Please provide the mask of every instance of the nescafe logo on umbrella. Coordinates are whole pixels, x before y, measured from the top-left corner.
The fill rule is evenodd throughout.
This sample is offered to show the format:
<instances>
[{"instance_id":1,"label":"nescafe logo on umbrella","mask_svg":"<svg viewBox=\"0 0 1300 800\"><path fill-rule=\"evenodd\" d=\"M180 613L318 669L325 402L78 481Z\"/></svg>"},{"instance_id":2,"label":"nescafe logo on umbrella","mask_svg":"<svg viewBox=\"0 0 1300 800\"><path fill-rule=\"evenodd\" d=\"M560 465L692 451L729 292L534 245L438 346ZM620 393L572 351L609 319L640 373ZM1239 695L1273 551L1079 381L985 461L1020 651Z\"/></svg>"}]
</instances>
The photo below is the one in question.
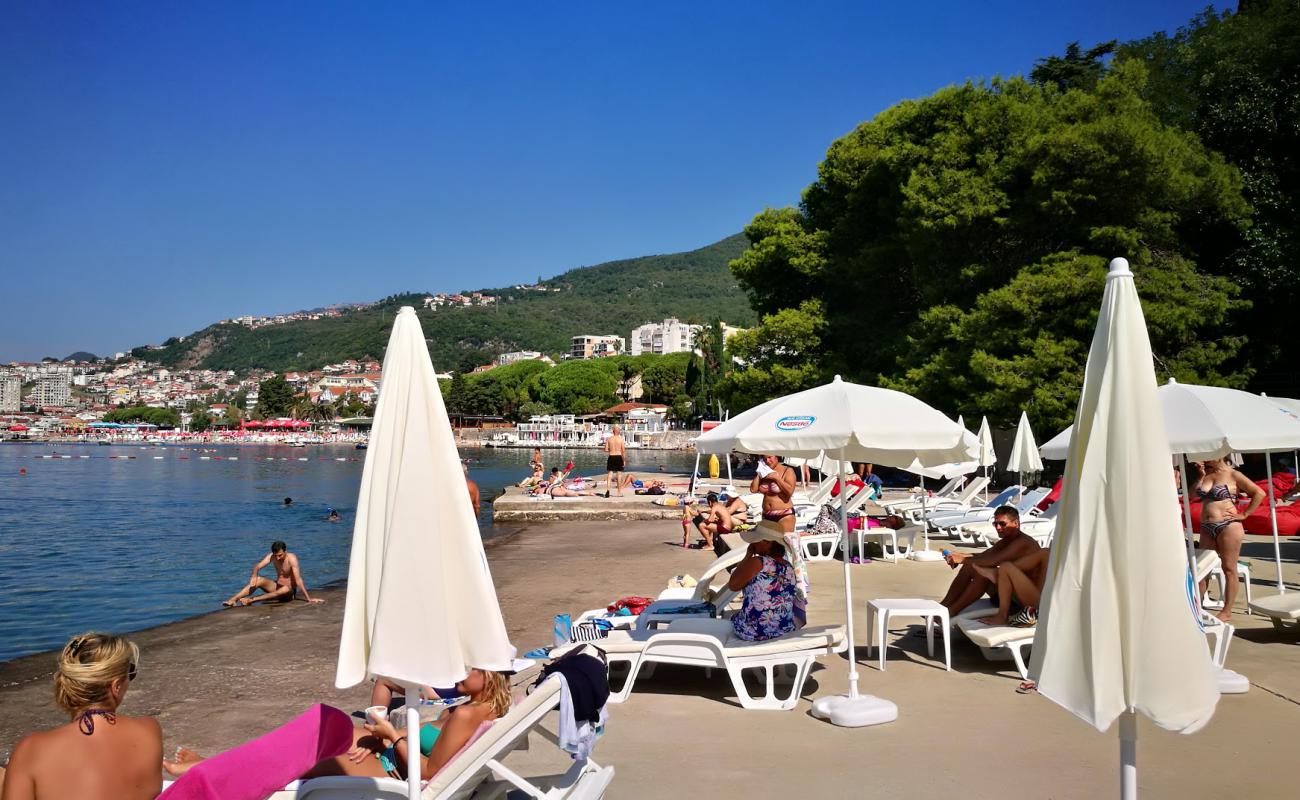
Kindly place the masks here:
<instances>
[{"instance_id":1,"label":"nescafe logo on umbrella","mask_svg":"<svg viewBox=\"0 0 1300 800\"><path fill-rule=\"evenodd\" d=\"M805 429L811 426L815 420L815 416L789 416L780 418L776 421L775 426L778 430L785 431L789 431Z\"/></svg>"}]
</instances>

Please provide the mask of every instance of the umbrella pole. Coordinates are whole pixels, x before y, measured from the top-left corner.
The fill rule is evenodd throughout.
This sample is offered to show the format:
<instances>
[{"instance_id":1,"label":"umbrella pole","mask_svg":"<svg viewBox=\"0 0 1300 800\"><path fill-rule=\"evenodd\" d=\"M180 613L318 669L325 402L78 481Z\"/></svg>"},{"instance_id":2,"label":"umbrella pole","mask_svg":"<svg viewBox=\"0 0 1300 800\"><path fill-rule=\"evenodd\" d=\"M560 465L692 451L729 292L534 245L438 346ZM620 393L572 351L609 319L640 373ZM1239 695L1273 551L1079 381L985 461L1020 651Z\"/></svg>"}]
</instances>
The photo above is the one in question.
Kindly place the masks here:
<instances>
[{"instance_id":1,"label":"umbrella pole","mask_svg":"<svg viewBox=\"0 0 1300 800\"><path fill-rule=\"evenodd\" d=\"M693 498L695 493L696 483L698 479L701 454L697 447L697 454L691 478L688 487L688 494Z\"/></svg>"},{"instance_id":2,"label":"umbrella pole","mask_svg":"<svg viewBox=\"0 0 1300 800\"><path fill-rule=\"evenodd\" d=\"M1276 505L1275 488L1272 481L1273 475L1271 457L1271 453L1265 452L1268 486L1267 490L1275 553L1279 594L1285 593L1280 552L1280 541L1276 515Z\"/></svg>"},{"instance_id":3,"label":"umbrella pole","mask_svg":"<svg viewBox=\"0 0 1300 800\"><path fill-rule=\"evenodd\" d=\"M1185 536L1189 569L1194 577L1196 572L1196 558L1194 553L1193 542L1194 532L1191 514L1189 486L1187 478L1187 462L1185 454L1179 454L1179 474L1181 483L1186 529ZM1198 586L1198 596L1200 590Z\"/></svg>"},{"instance_id":4,"label":"umbrella pole","mask_svg":"<svg viewBox=\"0 0 1300 800\"><path fill-rule=\"evenodd\" d=\"M408 789L408 800L420 800L422 776L420 765L420 731L419 712L415 706L407 706ZM417 687L407 688L408 703L410 698L419 698L419 691Z\"/></svg>"},{"instance_id":5,"label":"umbrella pole","mask_svg":"<svg viewBox=\"0 0 1300 800\"><path fill-rule=\"evenodd\" d=\"M924 475L920 475L921 501L921 510L924 546L925 551L929 552L928 529L929 525L927 517L927 493L925 485Z\"/></svg>"},{"instance_id":6,"label":"umbrella pole","mask_svg":"<svg viewBox=\"0 0 1300 800\"><path fill-rule=\"evenodd\" d=\"M732 472L731 457L732 453L728 450L727 457L727 470L728 486L729 490L734 490Z\"/></svg>"},{"instance_id":7,"label":"umbrella pole","mask_svg":"<svg viewBox=\"0 0 1300 800\"><path fill-rule=\"evenodd\" d=\"M1136 800L1137 794L1137 731L1136 712L1128 711L1121 715L1119 728L1120 748L1120 794L1121 800Z\"/></svg>"},{"instance_id":8,"label":"umbrella pole","mask_svg":"<svg viewBox=\"0 0 1300 800\"><path fill-rule=\"evenodd\" d=\"M849 698L854 699L859 696L854 631L854 614L852 604L852 595L849 544L849 535L847 521L847 475L846 464L841 450L839 466L839 485L841 489L840 518L843 575L845 584L846 630L848 647L849 685Z\"/></svg>"}]
</instances>

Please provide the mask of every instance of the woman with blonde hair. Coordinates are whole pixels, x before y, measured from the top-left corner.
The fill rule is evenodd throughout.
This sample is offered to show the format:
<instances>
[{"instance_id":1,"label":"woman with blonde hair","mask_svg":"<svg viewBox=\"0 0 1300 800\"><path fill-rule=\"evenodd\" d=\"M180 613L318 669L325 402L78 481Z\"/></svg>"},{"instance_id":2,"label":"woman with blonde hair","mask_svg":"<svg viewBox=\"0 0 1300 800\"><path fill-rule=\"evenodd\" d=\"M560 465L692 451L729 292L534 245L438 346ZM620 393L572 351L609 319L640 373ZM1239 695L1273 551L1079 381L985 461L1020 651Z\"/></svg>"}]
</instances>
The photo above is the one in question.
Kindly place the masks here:
<instances>
[{"instance_id":1,"label":"woman with blonde hair","mask_svg":"<svg viewBox=\"0 0 1300 800\"><path fill-rule=\"evenodd\" d=\"M54 679L54 702L70 717L70 722L55 729L28 735L14 748L0 793L4 800L29 800L52 797L86 800L149 800L162 790L158 765L162 755L162 735L158 723L150 717L130 717L117 713L139 668L139 651L135 644L121 637L99 633L86 633L71 639L60 652Z\"/></svg>"},{"instance_id":2,"label":"woman with blonde hair","mask_svg":"<svg viewBox=\"0 0 1300 800\"><path fill-rule=\"evenodd\" d=\"M1200 534L1198 546L1203 550L1214 550L1220 557L1225 579L1224 586L1223 609L1215 616L1224 621L1230 621L1238 589L1238 560L1245 533L1243 521L1266 501L1266 494L1261 488L1222 458L1205 460L1199 466L1203 474L1192 490L1201 501ZM1237 509L1237 496L1243 493L1249 497L1249 502L1244 511ZM1208 582L1202 582L1200 592L1204 597Z\"/></svg>"},{"instance_id":3,"label":"woman with blonde hair","mask_svg":"<svg viewBox=\"0 0 1300 800\"><path fill-rule=\"evenodd\" d=\"M471 668L465 679L456 684L457 693L471 698L469 702L449 709L437 720L438 724L426 723L420 729L421 779L428 780L446 765L469 741L483 723L495 720L507 713L512 703L509 681L504 673ZM320 761L299 778L304 779L331 775L406 778L408 744L404 726L400 730L386 719L375 720L354 729L354 743L347 753ZM163 767L170 775L178 777L206 759L185 748L178 748L175 761L163 761Z\"/></svg>"}]
</instances>

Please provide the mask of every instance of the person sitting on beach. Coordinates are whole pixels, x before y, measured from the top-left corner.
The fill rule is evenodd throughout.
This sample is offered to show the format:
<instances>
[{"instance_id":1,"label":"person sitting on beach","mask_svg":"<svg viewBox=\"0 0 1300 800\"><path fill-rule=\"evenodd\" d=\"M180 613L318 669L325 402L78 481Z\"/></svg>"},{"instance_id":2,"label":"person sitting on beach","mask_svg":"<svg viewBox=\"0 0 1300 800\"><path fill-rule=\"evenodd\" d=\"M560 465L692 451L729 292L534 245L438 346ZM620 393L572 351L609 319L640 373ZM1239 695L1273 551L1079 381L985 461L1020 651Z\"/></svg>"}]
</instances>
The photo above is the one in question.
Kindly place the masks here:
<instances>
[{"instance_id":1,"label":"person sitting on beach","mask_svg":"<svg viewBox=\"0 0 1300 800\"><path fill-rule=\"evenodd\" d=\"M324 603L323 599L310 597L301 575L298 557L294 554L288 552L285 542L277 540L271 544L270 553L261 559L253 568L251 577L246 586L221 605L231 607L237 604L246 606L258 602L288 602L294 599L296 593L300 593L305 601L315 604ZM260 576L259 571L269 565L273 565L277 576L274 581ZM249 596L259 589L264 593L253 597Z\"/></svg>"},{"instance_id":2,"label":"person sitting on beach","mask_svg":"<svg viewBox=\"0 0 1300 800\"><path fill-rule=\"evenodd\" d=\"M1012 562L1038 551L1040 547L1036 541L1021 530L1018 511L1014 507L1005 505L996 509L992 525L1000 538L993 546L979 554L950 552L944 558L951 567L959 568L941 604L948 608L950 616L955 616L968 607L986 593L996 603L999 599L997 582L977 571L977 567L998 567L1005 562Z\"/></svg>"},{"instance_id":3,"label":"person sitting on beach","mask_svg":"<svg viewBox=\"0 0 1300 800\"><path fill-rule=\"evenodd\" d=\"M662 495L666 494L667 488L665 483L660 480L652 480L644 483L640 488L634 489L634 494L639 495Z\"/></svg>"},{"instance_id":4,"label":"person sitting on beach","mask_svg":"<svg viewBox=\"0 0 1300 800\"><path fill-rule=\"evenodd\" d=\"M440 770L466 745L482 723L500 718L508 712L512 701L509 681L505 673L470 668L465 679L456 684L456 694L469 696L469 702L446 710L436 723L424 723L420 729L421 779L428 780ZM345 775L405 780L408 742L404 733L386 719L376 719L354 728L354 745L346 754L319 762L299 778L304 780L316 777ZM162 760L163 770L177 778L204 761L204 757L186 748L177 748L175 761Z\"/></svg>"},{"instance_id":5,"label":"person sitting on beach","mask_svg":"<svg viewBox=\"0 0 1300 800\"><path fill-rule=\"evenodd\" d=\"M785 532L793 532L795 525L795 511L793 507L792 498L795 487L795 474L793 468L783 464L777 455L765 455L759 463L756 475L751 483L750 490L763 494L762 515L764 520L777 522Z\"/></svg>"},{"instance_id":6,"label":"person sitting on beach","mask_svg":"<svg viewBox=\"0 0 1300 800\"><path fill-rule=\"evenodd\" d=\"M594 492L579 490L580 489L569 488L564 485L564 477L566 473L562 473L558 467L552 469L549 483L547 485L546 493L553 497L565 497L594 496Z\"/></svg>"},{"instance_id":7,"label":"person sitting on beach","mask_svg":"<svg viewBox=\"0 0 1300 800\"><path fill-rule=\"evenodd\" d=\"M733 570L728 580L728 589L742 592L742 606L732 617L732 627L737 637L747 641L765 641L784 635L796 629L795 609L796 593L794 568L787 559L784 534L778 522L764 520L753 529L739 534L748 545L745 557Z\"/></svg>"},{"instance_id":8,"label":"person sitting on beach","mask_svg":"<svg viewBox=\"0 0 1300 800\"><path fill-rule=\"evenodd\" d=\"M732 519L733 527L748 524L749 522L749 506L743 499L738 496L732 496L724 492L720 495L720 499L725 509Z\"/></svg>"},{"instance_id":9,"label":"person sitting on beach","mask_svg":"<svg viewBox=\"0 0 1300 800\"><path fill-rule=\"evenodd\" d=\"M534 488L543 482L544 476L544 467L541 463L531 464L533 470L532 474L518 483L519 488L530 489Z\"/></svg>"},{"instance_id":10,"label":"person sitting on beach","mask_svg":"<svg viewBox=\"0 0 1300 800\"><path fill-rule=\"evenodd\" d=\"M54 701L72 720L52 730L30 734L19 742L12 753L7 770L0 770L0 795L9 800L33 800L37 798L77 798L81 800L151 800L162 790L158 764L162 757L162 734L158 722L150 717L132 717L117 713L140 664L137 645L120 637L101 633L87 633L72 638L60 652L54 678Z\"/></svg>"},{"instance_id":11,"label":"person sitting on beach","mask_svg":"<svg viewBox=\"0 0 1300 800\"><path fill-rule=\"evenodd\" d=\"M1011 625L1019 627L1030 627L1037 623L1037 610L1041 601L1041 593L1045 583L1050 549L1044 548L1028 554L1014 561L1006 561L995 567L973 566L976 572L996 585L998 612L992 616L983 618L982 622L991 625ZM1019 610L1012 611L1013 602L1019 606Z\"/></svg>"}]
</instances>

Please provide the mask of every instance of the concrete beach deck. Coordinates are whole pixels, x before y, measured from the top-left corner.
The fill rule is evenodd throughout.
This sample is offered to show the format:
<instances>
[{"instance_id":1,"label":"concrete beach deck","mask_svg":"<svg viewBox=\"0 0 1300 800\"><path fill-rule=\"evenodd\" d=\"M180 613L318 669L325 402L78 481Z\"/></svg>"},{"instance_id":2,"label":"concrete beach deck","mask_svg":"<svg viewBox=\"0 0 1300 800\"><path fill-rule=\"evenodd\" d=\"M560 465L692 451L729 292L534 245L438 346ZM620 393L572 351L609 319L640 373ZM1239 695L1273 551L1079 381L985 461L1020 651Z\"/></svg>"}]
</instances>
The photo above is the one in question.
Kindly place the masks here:
<instances>
[{"instance_id":1,"label":"concrete beach deck","mask_svg":"<svg viewBox=\"0 0 1300 800\"><path fill-rule=\"evenodd\" d=\"M823 657L795 711L744 711L736 705L726 675L666 666L639 682L628 703L610 706L610 728L594 752L598 762L616 765L610 798L730 797L1096 798L1118 793L1116 730L1099 734L1040 696L1015 694L1018 679L1008 662L987 662L971 644L954 634L953 673L925 656L924 640L902 636L904 624L891 634L886 671L877 671L864 646L863 613L868 598L940 595L952 575L944 563L876 562L853 567L861 690L891 699L901 708L898 722L866 729L839 729L808 716L810 699L846 690L846 663L843 656ZM322 592L326 605L233 609L136 634L144 657L122 711L158 717L168 753L181 743L208 754L235 745L284 722L314 702L329 702L351 712L367 705L369 687L332 688L343 592ZM1214 720L1195 736L1178 736L1140 722L1139 787L1146 798L1294 798L1296 780L1289 761L1300 725L1300 634L1278 631L1239 610L1235 622L1240 626L1227 663L1253 682L1249 694L1223 697ZM665 520L617 523L535 524L489 546L488 555L509 631L521 651L549 642L553 613L578 612L629 594L655 594L674 573L699 573L712 559L711 553L680 549L680 527ZM64 723L51 702L51 655L7 663L0 671L0 759L25 732ZM843 622L841 564L810 564L813 590L810 618L814 623ZM506 760L525 775L560 772L566 762L556 749L535 738L531 749ZM1247 537L1258 594L1272 593L1271 541ZM1300 541L1283 541L1284 566L1291 586L1300 581Z\"/></svg>"},{"instance_id":2,"label":"concrete beach deck","mask_svg":"<svg viewBox=\"0 0 1300 800\"><path fill-rule=\"evenodd\" d=\"M646 495L635 495L632 489L625 489L623 496L543 497L535 497L512 485L493 501L493 523L516 523L554 521L617 521L681 519L682 507L661 505L664 496ZM688 474L663 472L630 472L634 477L645 482L660 480L666 482L669 493L685 493L690 479ZM602 496L605 491L605 477L601 476L597 485Z\"/></svg>"}]
</instances>

